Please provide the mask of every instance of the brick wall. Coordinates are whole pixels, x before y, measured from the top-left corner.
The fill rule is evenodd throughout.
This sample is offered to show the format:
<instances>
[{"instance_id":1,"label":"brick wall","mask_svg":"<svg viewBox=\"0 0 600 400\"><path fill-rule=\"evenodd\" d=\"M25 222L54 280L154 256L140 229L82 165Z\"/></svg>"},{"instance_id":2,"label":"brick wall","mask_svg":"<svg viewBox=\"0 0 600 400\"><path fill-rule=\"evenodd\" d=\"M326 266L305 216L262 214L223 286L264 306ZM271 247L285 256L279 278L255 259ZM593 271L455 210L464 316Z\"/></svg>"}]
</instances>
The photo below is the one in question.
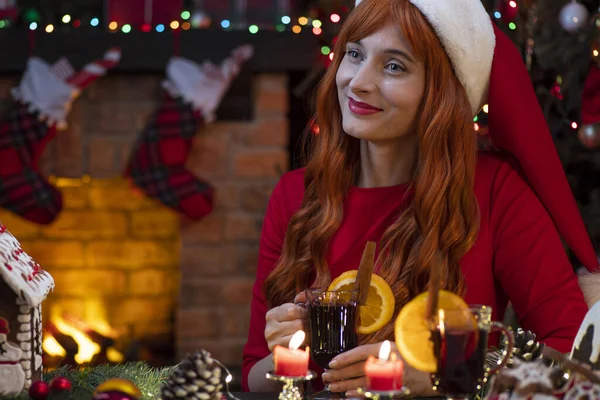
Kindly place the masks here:
<instances>
[{"instance_id":1,"label":"brick wall","mask_svg":"<svg viewBox=\"0 0 600 400\"><path fill-rule=\"evenodd\" d=\"M69 130L60 133L49 145L42 158L42 169L61 189L65 196L65 210L54 224L44 228L29 224L0 209L0 218L23 243L25 249L54 275L57 285L46 306L61 305L77 316L85 317L86 308L82 298L102 298L106 305L108 322L121 329L134 326L135 335L157 338L174 334L174 360L202 347L212 351L217 358L231 366L240 365L241 349L246 340L251 288L254 278L260 231L265 208L273 187L288 165L288 89L285 74L262 74L254 77L255 119L246 123L217 122L199 131L189 162L190 169L199 176L213 183L217 190L216 210L199 223L182 222L177 215L131 190L120 175L136 136L157 104L160 90L160 75L113 75L94 84L75 103L69 119ZM15 77L0 77L0 97L5 102Z\"/></svg>"}]
</instances>

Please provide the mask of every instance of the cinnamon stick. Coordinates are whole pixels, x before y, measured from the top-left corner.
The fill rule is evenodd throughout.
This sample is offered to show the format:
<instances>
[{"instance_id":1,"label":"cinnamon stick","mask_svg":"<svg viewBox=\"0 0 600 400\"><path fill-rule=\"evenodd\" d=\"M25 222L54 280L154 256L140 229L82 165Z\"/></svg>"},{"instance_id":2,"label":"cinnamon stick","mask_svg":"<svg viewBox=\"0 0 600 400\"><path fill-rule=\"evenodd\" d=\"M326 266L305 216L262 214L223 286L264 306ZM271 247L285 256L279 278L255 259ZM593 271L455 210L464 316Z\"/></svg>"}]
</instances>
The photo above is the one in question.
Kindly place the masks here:
<instances>
[{"instance_id":1,"label":"cinnamon stick","mask_svg":"<svg viewBox=\"0 0 600 400\"><path fill-rule=\"evenodd\" d=\"M558 351L554 349L549 347L545 347L542 352L544 356L549 358L562 365L566 369L576 372L582 375L590 381L597 384L600 384L600 377L580 363L570 359L569 357Z\"/></svg>"},{"instance_id":2,"label":"cinnamon stick","mask_svg":"<svg viewBox=\"0 0 600 400\"><path fill-rule=\"evenodd\" d=\"M440 286L440 281L441 273L442 261L440 252L438 251L433 256L430 268L430 273L428 287L428 291L427 304L425 312L425 319L430 320L434 319L437 314L438 306L438 302Z\"/></svg>"},{"instance_id":3,"label":"cinnamon stick","mask_svg":"<svg viewBox=\"0 0 600 400\"><path fill-rule=\"evenodd\" d=\"M360 264L358 268L357 277L355 281L354 288L355 290L359 290L359 304L364 306L366 303L372 274L374 269L375 255L376 243L368 241L363 252Z\"/></svg>"}]
</instances>

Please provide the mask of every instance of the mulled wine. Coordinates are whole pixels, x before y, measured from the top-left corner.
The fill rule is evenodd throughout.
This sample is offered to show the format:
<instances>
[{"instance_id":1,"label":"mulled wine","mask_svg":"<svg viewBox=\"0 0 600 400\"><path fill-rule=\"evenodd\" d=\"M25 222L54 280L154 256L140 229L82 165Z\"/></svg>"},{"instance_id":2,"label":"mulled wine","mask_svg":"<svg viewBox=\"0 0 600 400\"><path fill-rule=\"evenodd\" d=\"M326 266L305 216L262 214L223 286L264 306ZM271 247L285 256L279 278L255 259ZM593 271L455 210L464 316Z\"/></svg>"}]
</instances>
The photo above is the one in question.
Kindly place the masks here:
<instances>
[{"instance_id":1,"label":"mulled wine","mask_svg":"<svg viewBox=\"0 0 600 400\"><path fill-rule=\"evenodd\" d=\"M488 341L488 329L476 329L468 330L447 328L442 335L439 330L432 332L432 338L434 346L434 351L438 360L437 371L433 377L434 383L440 392L453 396L475 395L481 389L485 375L485 358Z\"/></svg>"},{"instance_id":2,"label":"mulled wine","mask_svg":"<svg viewBox=\"0 0 600 400\"><path fill-rule=\"evenodd\" d=\"M327 369L330 361L336 356L357 346L358 340L356 329L357 305L354 301L345 304L309 303L307 308L309 321L311 358L320 366Z\"/></svg>"}]
</instances>

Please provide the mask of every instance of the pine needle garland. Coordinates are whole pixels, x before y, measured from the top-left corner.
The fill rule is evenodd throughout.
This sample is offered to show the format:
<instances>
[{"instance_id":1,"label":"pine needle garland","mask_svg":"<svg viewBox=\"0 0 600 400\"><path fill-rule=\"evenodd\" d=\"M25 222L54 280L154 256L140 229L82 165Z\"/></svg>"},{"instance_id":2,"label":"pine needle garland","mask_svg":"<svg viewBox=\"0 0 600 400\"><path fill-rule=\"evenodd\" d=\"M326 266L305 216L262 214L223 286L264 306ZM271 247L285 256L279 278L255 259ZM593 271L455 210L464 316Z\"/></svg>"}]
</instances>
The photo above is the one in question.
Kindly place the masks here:
<instances>
[{"instance_id":1,"label":"pine needle garland","mask_svg":"<svg viewBox=\"0 0 600 400\"><path fill-rule=\"evenodd\" d=\"M91 399L96 387L106 380L113 378L121 378L130 380L139 388L142 394L142 399L151 399L156 397L160 392L160 387L165 380L172 368L173 367L161 368L154 368L143 362L138 362L115 365L103 365L92 367L86 367L82 369L75 369L66 367L62 367L47 373L44 373L43 380L49 383L54 377L63 376L71 381L73 388L71 391L64 393L51 393L46 400L72 400ZM30 400L28 392L24 391L21 395L14 397L7 397L7 399L22 400Z\"/></svg>"}]
</instances>

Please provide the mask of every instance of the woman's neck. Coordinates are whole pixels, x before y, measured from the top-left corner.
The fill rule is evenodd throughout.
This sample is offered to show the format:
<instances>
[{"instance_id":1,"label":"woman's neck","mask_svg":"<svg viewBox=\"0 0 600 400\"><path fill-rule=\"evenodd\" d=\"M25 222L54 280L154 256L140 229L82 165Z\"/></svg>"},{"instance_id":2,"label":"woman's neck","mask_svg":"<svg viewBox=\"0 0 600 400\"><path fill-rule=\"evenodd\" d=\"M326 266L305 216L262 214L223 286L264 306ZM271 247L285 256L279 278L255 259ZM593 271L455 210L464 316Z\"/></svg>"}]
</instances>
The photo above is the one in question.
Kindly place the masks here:
<instances>
[{"instance_id":1,"label":"woman's neck","mask_svg":"<svg viewBox=\"0 0 600 400\"><path fill-rule=\"evenodd\" d=\"M361 140L360 145L360 169L357 182L357 186L363 188L385 187L397 185L411 181L412 176L412 170L417 151L417 137L413 136L409 137L404 137L390 141L384 141L376 142Z\"/></svg>"}]
</instances>

